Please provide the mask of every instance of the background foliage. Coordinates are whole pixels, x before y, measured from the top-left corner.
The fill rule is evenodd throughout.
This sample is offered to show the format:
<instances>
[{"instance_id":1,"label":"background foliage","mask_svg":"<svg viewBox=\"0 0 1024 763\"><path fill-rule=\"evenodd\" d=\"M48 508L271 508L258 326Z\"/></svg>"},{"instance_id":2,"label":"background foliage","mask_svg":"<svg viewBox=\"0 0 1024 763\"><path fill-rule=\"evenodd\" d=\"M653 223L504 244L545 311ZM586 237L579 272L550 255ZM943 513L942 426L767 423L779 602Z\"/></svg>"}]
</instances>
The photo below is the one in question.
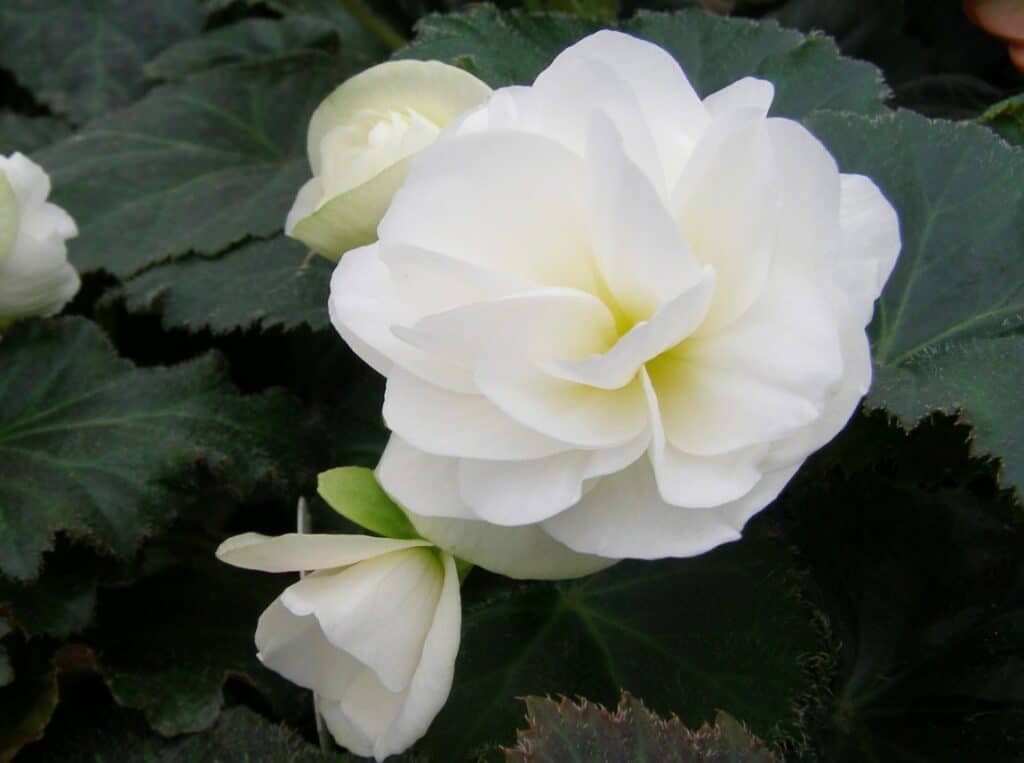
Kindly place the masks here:
<instances>
[{"instance_id":1,"label":"background foliage","mask_svg":"<svg viewBox=\"0 0 1024 763\"><path fill-rule=\"evenodd\" d=\"M1024 758L1024 541L1019 494L1024 478L1024 128L1024 79L1007 63L1004 46L968 24L957 0L542 0L463 8L458 0L93 0L4 0L0 10L0 153L28 152L52 173L55 200L75 215L83 232L70 249L86 285L63 317L16 326L0 342L0 761L317 761L349 758L316 750L311 699L257 664L251 640L256 617L281 588L281 580L216 565L212 549L234 531L291 531L297 496L314 496L316 473L340 465L374 465L387 437L379 415L383 384L329 329L325 307L330 266L280 235L284 216L305 174L304 135L311 110L342 79L392 55L454 62L495 86L529 82L562 48L601 27L615 26L667 48L704 95L746 74L769 78L777 86L774 113L800 119L828 145L845 171L871 174L900 211L905 249L871 325L876 381L862 411L737 542L697 559L621 565L578 582L521 584L475 571L466 583L463 641L451 701L409 760L645 758L636 750L672 750L679 760L1010 761ZM314 500L316 528L343 529L342 520ZM545 702L557 694L587 697L591 703Z\"/></svg>"}]
</instances>

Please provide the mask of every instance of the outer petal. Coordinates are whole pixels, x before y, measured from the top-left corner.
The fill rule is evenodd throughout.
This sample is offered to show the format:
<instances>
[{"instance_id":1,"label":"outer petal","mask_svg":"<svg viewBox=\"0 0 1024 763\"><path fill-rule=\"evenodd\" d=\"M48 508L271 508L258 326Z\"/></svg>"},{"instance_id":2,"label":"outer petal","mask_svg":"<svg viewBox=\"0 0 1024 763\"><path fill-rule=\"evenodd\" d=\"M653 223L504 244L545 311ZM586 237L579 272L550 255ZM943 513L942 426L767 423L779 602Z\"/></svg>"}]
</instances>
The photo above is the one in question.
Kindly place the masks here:
<instances>
[{"instance_id":1,"label":"outer petal","mask_svg":"<svg viewBox=\"0 0 1024 763\"><path fill-rule=\"evenodd\" d=\"M848 303L855 318L864 326L870 321L874 304L894 267L901 248L901 237L898 217L895 210L875 184L868 177L841 174L840 221L842 241L835 271L836 287Z\"/></svg>"},{"instance_id":2,"label":"outer petal","mask_svg":"<svg viewBox=\"0 0 1024 763\"><path fill-rule=\"evenodd\" d=\"M374 744L374 755L379 761L390 755L402 752L423 736L433 720L443 707L449 695L453 681L455 664L461 637L461 601L458 575L452 558L446 553L443 557L444 573L444 584L429 632L424 642L419 666L412 678L401 710L386 732Z\"/></svg>"},{"instance_id":3,"label":"outer petal","mask_svg":"<svg viewBox=\"0 0 1024 763\"><path fill-rule=\"evenodd\" d=\"M0 264L10 252L17 238L19 223L19 206L17 197L5 174L0 170Z\"/></svg>"},{"instance_id":4,"label":"outer petal","mask_svg":"<svg viewBox=\"0 0 1024 763\"><path fill-rule=\"evenodd\" d=\"M324 570L309 575L286 589L280 600L296 616L314 615L328 641L372 669L377 679L388 691L397 692L406 688L419 662L422 644L430 626L443 583L443 572L435 553L429 549L406 549L366 560L341 570Z\"/></svg>"},{"instance_id":5,"label":"outer petal","mask_svg":"<svg viewBox=\"0 0 1024 763\"><path fill-rule=\"evenodd\" d=\"M501 527L483 521L419 516L409 510L409 516L419 533L453 555L490 571L516 579L564 579L584 576L608 567L618 560L598 557L573 551L547 534L538 524L519 527Z\"/></svg>"},{"instance_id":6,"label":"outer petal","mask_svg":"<svg viewBox=\"0 0 1024 763\"><path fill-rule=\"evenodd\" d=\"M215 552L219 560L240 568L270 572L294 572L329 569L351 565L361 561L400 550L431 545L427 541L413 540L396 540L371 536L323 534L287 534L273 537L251 532L235 536L223 542Z\"/></svg>"},{"instance_id":7,"label":"outer petal","mask_svg":"<svg viewBox=\"0 0 1024 763\"><path fill-rule=\"evenodd\" d=\"M557 57L549 69L557 72L562 66L581 61L599 61L613 70L616 76L628 85L634 94L645 122L649 125L663 164L667 180L671 185L708 122L707 113L679 65L668 53L658 46L618 32L600 31L573 45Z\"/></svg>"},{"instance_id":8,"label":"outer petal","mask_svg":"<svg viewBox=\"0 0 1024 763\"><path fill-rule=\"evenodd\" d=\"M670 505L662 499L649 460L641 459L625 470L603 478L572 508L542 523L544 530L557 540L579 552L614 558L648 559L693 556L740 537L738 529L716 509L688 509Z\"/></svg>"},{"instance_id":9,"label":"outer petal","mask_svg":"<svg viewBox=\"0 0 1024 763\"><path fill-rule=\"evenodd\" d=\"M378 372L386 376L397 366L445 388L460 391L473 391L474 387L467 372L430 356L398 338L393 331L394 326L413 323L418 318L397 294L388 269L379 259L379 243L351 252L339 262L331 278L331 294L328 305L332 324L354 351Z\"/></svg>"},{"instance_id":10,"label":"outer petal","mask_svg":"<svg viewBox=\"0 0 1024 763\"><path fill-rule=\"evenodd\" d=\"M769 81L751 77L746 77L727 86L705 98L703 103L712 119L718 119L726 116L731 112L752 110L762 117L766 116L774 97L774 85Z\"/></svg>"}]
</instances>

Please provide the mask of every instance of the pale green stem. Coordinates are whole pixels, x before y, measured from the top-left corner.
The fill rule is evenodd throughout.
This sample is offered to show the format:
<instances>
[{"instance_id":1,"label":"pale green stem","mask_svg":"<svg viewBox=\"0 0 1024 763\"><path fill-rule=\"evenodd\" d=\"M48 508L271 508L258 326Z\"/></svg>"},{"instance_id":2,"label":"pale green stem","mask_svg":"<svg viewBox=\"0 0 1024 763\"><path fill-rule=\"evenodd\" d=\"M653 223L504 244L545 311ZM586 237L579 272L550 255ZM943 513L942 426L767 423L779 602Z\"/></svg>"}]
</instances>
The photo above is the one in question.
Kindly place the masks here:
<instances>
[{"instance_id":1,"label":"pale green stem","mask_svg":"<svg viewBox=\"0 0 1024 763\"><path fill-rule=\"evenodd\" d=\"M339 0L340 3L351 16L365 28L388 46L391 50L396 51L406 45L406 40L383 18L375 13L370 6L361 0Z\"/></svg>"}]
</instances>

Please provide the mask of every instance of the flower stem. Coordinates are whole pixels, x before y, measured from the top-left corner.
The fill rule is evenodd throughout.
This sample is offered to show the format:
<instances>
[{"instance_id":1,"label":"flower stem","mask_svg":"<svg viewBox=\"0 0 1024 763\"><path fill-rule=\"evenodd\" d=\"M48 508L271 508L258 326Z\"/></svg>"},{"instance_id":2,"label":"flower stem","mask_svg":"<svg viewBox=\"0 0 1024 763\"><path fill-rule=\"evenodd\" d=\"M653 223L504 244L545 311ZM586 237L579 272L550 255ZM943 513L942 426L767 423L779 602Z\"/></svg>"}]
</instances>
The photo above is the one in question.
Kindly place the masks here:
<instances>
[{"instance_id":1,"label":"flower stem","mask_svg":"<svg viewBox=\"0 0 1024 763\"><path fill-rule=\"evenodd\" d=\"M362 0L339 0L340 3L351 16L365 28L383 42L392 50L398 50L406 45L406 40L385 19L378 15Z\"/></svg>"}]
</instances>

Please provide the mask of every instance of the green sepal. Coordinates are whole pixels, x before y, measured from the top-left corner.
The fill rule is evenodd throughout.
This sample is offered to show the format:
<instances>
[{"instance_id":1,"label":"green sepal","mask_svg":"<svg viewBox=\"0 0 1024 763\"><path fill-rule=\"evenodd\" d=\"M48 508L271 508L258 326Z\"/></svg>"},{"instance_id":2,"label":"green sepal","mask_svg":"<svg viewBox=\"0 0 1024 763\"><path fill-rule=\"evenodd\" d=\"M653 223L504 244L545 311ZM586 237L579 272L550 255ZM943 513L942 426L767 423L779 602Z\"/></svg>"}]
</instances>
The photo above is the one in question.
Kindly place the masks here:
<instances>
[{"instance_id":1,"label":"green sepal","mask_svg":"<svg viewBox=\"0 0 1024 763\"><path fill-rule=\"evenodd\" d=\"M376 534L393 539L416 539L421 538L403 511L380 487L372 471L364 467L349 466L332 469L318 475L318 492L331 508L347 519Z\"/></svg>"}]
</instances>

